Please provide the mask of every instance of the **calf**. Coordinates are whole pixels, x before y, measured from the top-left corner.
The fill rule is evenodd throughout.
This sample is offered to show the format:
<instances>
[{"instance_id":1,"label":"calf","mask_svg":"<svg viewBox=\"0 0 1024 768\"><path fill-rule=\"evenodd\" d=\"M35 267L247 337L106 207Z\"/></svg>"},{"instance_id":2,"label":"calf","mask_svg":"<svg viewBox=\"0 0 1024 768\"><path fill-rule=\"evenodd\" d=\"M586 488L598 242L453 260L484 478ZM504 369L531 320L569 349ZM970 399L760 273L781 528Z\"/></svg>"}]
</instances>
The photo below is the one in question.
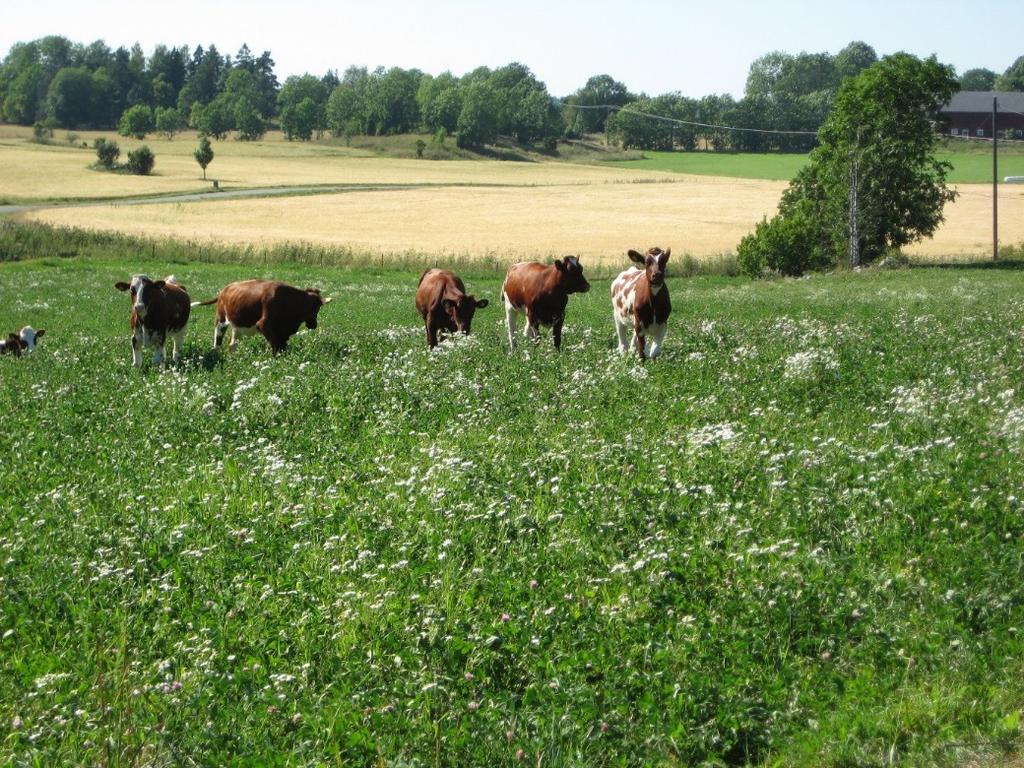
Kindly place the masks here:
<instances>
[{"instance_id":1,"label":"calf","mask_svg":"<svg viewBox=\"0 0 1024 768\"><path fill-rule=\"evenodd\" d=\"M192 307L216 303L214 347L219 349L228 326L233 330L228 351L234 350L238 337L261 332L275 353L285 351L289 338L297 332L304 321L309 329L316 329L319 309L333 299L321 297L319 289L299 289L278 281L253 279L230 283L212 300L192 303Z\"/></svg>"},{"instance_id":2,"label":"calf","mask_svg":"<svg viewBox=\"0 0 1024 768\"><path fill-rule=\"evenodd\" d=\"M629 250L627 256L641 267L631 267L617 276L611 287L614 320L617 332L620 352L629 353L629 335L632 331L632 343L642 360L646 355L645 340L648 335L651 339L649 355L652 359L659 356L666 329L666 322L671 310L668 288L665 284L665 272L671 251L653 247L644 256L634 250Z\"/></svg>"},{"instance_id":3,"label":"calf","mask_svg":"<svg viewBox=\"0 0 1024 768\"><path fill-rule=\"evenodd\" d=\"M17 356L30 353L34 351L38 340L46 333L45 329L36 330L29 326L25 326L17 333L10 333L7 339L0 342L0 354L10 354Z\"/></svg>"},{"instance_id":4,"label":"calf","mask_svg":"<svg viewBox=\"0 0 1024 768\"><path fill-rule=\"evenodd\" d=\"M132 302L130 321L132 332L131 342L133 355L133 366L138 367L142 366L144 348L154 347L154 365L163 363L165 345L169 335L173 342L173 361L179 362L186 331L186 327L190 314L189 295L173 275L163 280L154 281L144 275L134 275L130 282L117 282L114 287L121 291L129 291Z\"/></svg>"},{"instance_id":5,"label":"calf","mask_svg":"<svg viewBox=\"0 0 1024 768\"><path fill-rule=\"evenodd\" d=\"M538 326L543 325L552 327L554 347L560 349L562 328L569 295L573 293L586 293L590 287L583 275L582 268L577 257L568 256L563 260L555 260L553 265L547 266L537 262L520 262L509 267L502 288L501 293L505 306L510 348L515 349L516 314L525 314L527 318L526 336L535 340L539 337Z\"/></svg>"},{"instance_id":6,"label":"calf","mask_svg":"<svg viewBox=\"0 0 1024 768\"><path fill-rule=\"evenodd\" d=\"M486 307L489 303L487 299L477 299L471 295L467 295L463 281L449 270L435 269L428 269L421 275L415 299L416 308L425 321L427 341L430 348L437 346L439 331L444 330L453 333L459 332L469 334L473 317L476 309Z\"/></svg>"}]
</instances>

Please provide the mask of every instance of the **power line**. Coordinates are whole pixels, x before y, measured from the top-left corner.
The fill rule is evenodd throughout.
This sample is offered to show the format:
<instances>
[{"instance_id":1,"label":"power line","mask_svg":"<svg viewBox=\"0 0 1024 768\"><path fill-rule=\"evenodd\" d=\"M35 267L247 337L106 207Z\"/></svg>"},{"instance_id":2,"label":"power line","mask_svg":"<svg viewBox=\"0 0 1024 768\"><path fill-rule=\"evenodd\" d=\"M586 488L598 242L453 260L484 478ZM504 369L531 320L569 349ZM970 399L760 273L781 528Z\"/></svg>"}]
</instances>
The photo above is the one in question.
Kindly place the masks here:
<instances>
[{"instance_id":1,"label":"power line","mask_svg":"<svg viewBox=\"0 0 1024 768\"><path fill-rule=\"evenodd\" d=\"M562 105L577 109L608 110L621 112L677 124L712 129L765 134L786 135L817 136L817 131L772 130L719 125L678 119L644 112L614 105L584 105L572 104L565 101L558 101Z\"/></svg>"}]
</instances>

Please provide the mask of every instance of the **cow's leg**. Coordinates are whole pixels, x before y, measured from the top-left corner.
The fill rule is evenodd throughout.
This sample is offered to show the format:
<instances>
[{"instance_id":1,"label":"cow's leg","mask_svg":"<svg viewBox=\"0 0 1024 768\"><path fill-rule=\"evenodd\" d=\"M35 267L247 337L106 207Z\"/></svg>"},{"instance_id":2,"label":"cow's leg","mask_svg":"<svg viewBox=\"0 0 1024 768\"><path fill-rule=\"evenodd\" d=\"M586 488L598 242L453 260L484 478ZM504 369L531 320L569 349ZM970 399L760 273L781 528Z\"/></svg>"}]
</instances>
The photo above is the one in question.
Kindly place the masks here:
<instances>
[{"instance_id":1,"label":"cow's leg","mask_svg":"<svg viewBox=\"0 0 1024 768\"><path fill-rule=\"evenodd\" d=\"M650 333L652 340L650 354L651 359L658 357L661 353L662 345L667 329L667 324L654 324L650 329Z\"/></svg>"},{"instance_id":2,"label":"cow's leg","mask_svg":"<svg viewBox=\"0 0 1024 768\"><path fill-rule=\"evenodd\" d=\"M215 321L213 344L215 349L219 349L222 343L223 338L229 325L226 319L218 316Z\"/></svg>"},{"instance_id":3,"label":"cow's leg","mask_svg":"<svg viewBox=\"0 0 1024 768\"><path fill-rule=\"evenodd\" d=\"M173 363L180 363L182 347L183 349L186 333L185 327L173 333L171 336L173 347Z\"/></svg>"},{"instance_id":4,"label":"cow's leg","mask_svg":"<svg viewBox=\"0 0 1024 768\"><path fill-rule=\"evenodd\" d=\"M273 331L269 329L263 329L262 334L269 344L274 354L283 353L287 348L287 336L279 332Z\"/></svg>"},{"instance_id":5,"label":"cow's leg","mask_svg":"<svg viewBox=\"0 0 1024 768\"><path fill-rule=\"evenodd\" d=\"M428 347L432 349L438 345L438 336L437 329L432 324L428 323L426 326L426 334L428 345Z\"/></svg>"},{"instance_id":6,"label":"cow's leg","mask_svg":"<svg viewBox=\"0 0 1024 768\"><path fill-rule=\"evenodd\" d=\"M131 342L133 357L133 366L137 368L141 367L143 361L142 348L142 340L139 333L137 331L133 331L131 338Z\"/></svg>"},{"instance_id":7,"label":"cow's leg","mask_svg":"<svg viewBox=\"0 0 1024 768\"><path fill-rule=\"evenodd\" d=\"M151 344L155 347L153 363L155 367L163 364L165 355L166 336L161 334L151 337Z\"/></svg>"},{"instance_id":8,"label":"cow's leg","mask_svg":"<svg viewBox=\"0 0 1024 768\"><path fill-rule=\"evenodd\" d=\"M618 348L620 353L627 354L629 350L629 326L622 323L616 318L614 319L618 338Z\"/></svg>"},{"instance_id":9,"label":"cow's leg","mask_svg":"<svg viewBox=\"0 0 1024 768\"><path fill-rule=\"evenodd\" d=\"M537 321L533 313L527 308L527 325L524 331L524 336L535 342L539 341L539 334Z\"/></svg>"},{"instance_id":10,"label":"cow's leg","mask_svg":"<svg viewBox=\"0 0 1024 768\"><path fill-rule=\"evenodd\" d=\"M557 318L552 324L552 330L555 349L560 351L561 343L563 320L562 318Z\"/></svg>"},{"instance_id":11,"label":"cow's leg","mask_svg":"<svg viewBox=\"0 0 1024 768\"><path fill-rule=\"evenodd\" d=\"M511 351L516 349L516 341L515 337L516 331L516 318L517 310L506 300L506 319L509 343Z\"/></svg>"}]
</instances>

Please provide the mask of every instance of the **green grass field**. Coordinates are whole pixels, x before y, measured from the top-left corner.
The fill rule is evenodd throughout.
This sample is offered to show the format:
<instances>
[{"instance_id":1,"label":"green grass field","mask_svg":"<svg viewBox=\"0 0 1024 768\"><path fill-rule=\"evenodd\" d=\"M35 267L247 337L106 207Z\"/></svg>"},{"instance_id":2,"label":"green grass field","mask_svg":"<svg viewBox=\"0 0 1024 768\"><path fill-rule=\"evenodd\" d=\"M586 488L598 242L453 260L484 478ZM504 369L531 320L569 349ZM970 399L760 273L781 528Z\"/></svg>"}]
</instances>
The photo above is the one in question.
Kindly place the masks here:
<instances>
[{"instance_id":1,"label":"green grass field","mask_svg":"<svg viewBox=\"0 0 1024 768\"><path fill-rule=\"evenodd\" d=\"M428 352L412 301L417 272L285 265L237 266L134 258L112 248L109 256L0 263L0 330L28 323L49 330L35 356L0 359L0 564L0 762L16 765L692 765L948 765L1000 760L1019 744L1024 684L1024 387L1024 270L920 269L757 283L721 278L670 279L674 308L663 358L649 365L616 354L605 279L570 302L562 355L543 343L507 353L494 271L467 272L469 288L493 302L476 316L473 336ZM288 355L272 358L261 339L245 339L232 357L211 355L212 308L196 308L183 365L164 371L130 368L126 298L111 285L135 272L175 273L198 300L236 278L271 275L334 295L317 330L296 336Z\"/></svg>"},{"instance_id":2,"label":"green grass field","mask_svg":"<svg viewBox=\"0 0 1024 768\"><path fill-rule=\"evenodd\" d=\"M644 159L620 163L624 167L702 175L773 180L790 180L807 162L807 155L771 153L767 154L695 152L644 152ZM952 164L953 168L948 177L949 183L990 183L992 179L991 147L984 151L974 147L951 147L938 153L937 157ZM999 179L1012 175L1024 175L1024 150L1015 145L1006 145L1000 152Z\"/></svg>"}]
</instances>

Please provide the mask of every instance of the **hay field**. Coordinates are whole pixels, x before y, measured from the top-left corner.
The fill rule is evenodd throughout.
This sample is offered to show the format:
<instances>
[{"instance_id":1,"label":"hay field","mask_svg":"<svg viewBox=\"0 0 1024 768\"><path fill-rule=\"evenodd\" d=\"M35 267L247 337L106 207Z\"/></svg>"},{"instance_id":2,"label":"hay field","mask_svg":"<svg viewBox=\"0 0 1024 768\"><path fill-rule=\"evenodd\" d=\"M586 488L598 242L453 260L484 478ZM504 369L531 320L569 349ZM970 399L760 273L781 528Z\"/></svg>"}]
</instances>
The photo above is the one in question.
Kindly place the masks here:
<instances>
[{"instance_id":1,"label":"hay field","mask_svg":"<svg viewBox=\"0 0 1024 768\"><path fill-rule=\"evenodd\" d=\"M678 177L674 183L619 184L603 182L532 187L461 187L355 192L284 198L240 199L191 203L56 209L33 212L27 218L54 224L125 231L143 235L250 244L265 244L298 240L346 246L361 251L388 253L424 253L459 256L486 255L510 259L579 253L590 263L621 259L624 249L660 243L697 256L728 251L764 215L773 212L784 185L778 182Z\"/></svg>"},{"instance_id":2,"label":"hay field","mask_svg":"<svg viewBox=\"0 0 1024 768\"><path fill-rule=\"evenodd\" d=\"M277 132L261 142L213 141L215 156L208 169L207 176L220 182L221 189L326 184L501 184L522 185L615 182L673 178L673 173L561 163L528 163L457 160L438 162L424 160L380 158L365 151L329 144L286 142ZM169 141L152 135L143 142L118 136L111 132L80 132L77 147L64 142L65 131L58 131L53 144L43 145L28 142L29 129L4 126L0 131L0 199L11 201L99 199L210 190L211 182L202 180L202 174L192 155L197 143L195 132L186 132ZM88 167L96 160L92 142L100 136L117 139L123 162L128 152L146 143L156 155L155 174L145 177L96 171ZM90 148L81 148L81 141L86 141Z\"/></svg>"},{"instance_id":3,"label":"hay field","mask_svg":"<svg viewBox=\"0 0 1024 768\"><path fill-rule=\"evenodd\" d=\"M342 246L375 253L422 253L459 256L485 255L511 259L578 253L592 263L619 262L623 248L661 243L697 257L729 253L763 216L774 213L785 183L768 181L676 176L675 183L579 183L531 187L453 187L380 191L356 191L338 194L133 206L116 205L42 210L26 214L26 218L58 225L122 231L141 235L246 244L267 244L301 241ZM947 208L946 221L934 237L907 249L914 256L939 258L987 254L991 247L991 191L985 185L961 185L959 199ZM1024 187L1001 188L1001 243L1024 242Z\"/></svg>"},{"instance_id":4,"label":"hay field","mask_svg":"<svg viewBox=\"0 0 1024 768\"><path fill-rule=\"evenodd\" d=\"M275 132L259 142L218 141L209 173L224 189L300 185L419 185L419 189L361 190L313 196L212 200L127 207L119 204L34 211L24 217L53 224L225 243L268 244L299 241L340 246L375 253L415 253L526 258L579 252L592 262L619 261L623 247L661 243L697 257L729 253L763 216L773 215L786 182L689 175L613 165L577 165L557 162L433 161L376 157L363 150L322 143L287 142ZM0 126L0 200L97 199L208 190L192 157L197 137L190 131L170 141L153 136L145 141L157 155L157 174L148 178L89 170L94 150L68 146L61 131L50 146L29 143L30 129ZM934 238L907 249L914 256L941 258L984 255L991 249L991 191L988 185L961 184L959 199L946 210L946 221ZM1024 242L1024 185L1003 185L1000 194L1000 235L1003 244ZM143 142L117 137L124 155ZM111 132L81 132L78 140L89 142Z\"/></svg>"}]
</instances>

